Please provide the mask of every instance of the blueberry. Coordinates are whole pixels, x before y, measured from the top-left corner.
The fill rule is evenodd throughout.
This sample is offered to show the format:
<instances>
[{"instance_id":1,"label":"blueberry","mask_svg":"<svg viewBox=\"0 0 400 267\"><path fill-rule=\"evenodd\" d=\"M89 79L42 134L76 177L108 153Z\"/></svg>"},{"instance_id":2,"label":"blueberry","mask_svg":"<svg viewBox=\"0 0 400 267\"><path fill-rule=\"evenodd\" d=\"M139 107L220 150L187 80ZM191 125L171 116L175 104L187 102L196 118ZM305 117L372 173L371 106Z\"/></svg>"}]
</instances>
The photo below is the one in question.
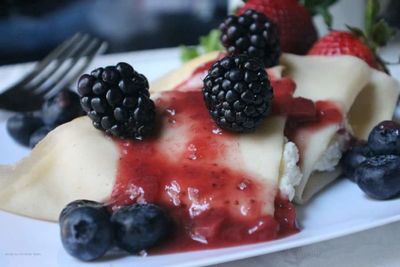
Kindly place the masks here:
<instances>
[{"instance_id":1,"label":"blueberry","mask_svg":"<svg viewBox=\"0 0 400 267\"><path fill-rule=\"evenodd\" d=\"M24 146L29 146L30 142L30 138L31 134L41 127L43 126L43 122L41 118L35 114L29 113L24 114L17 114L7 120L7 130L10 135L15 141Z\"/></svg>"},{"instance_id":2,"label":"blueberry","mask_svg":"<svg viewBox=\"0 0 400 267\"><path fill-rule=\"evenodd\" d=\"M393 198L400 193L400 156L394 155L377 155L379 156L374 156L367 159L356 169L354 176L358 185L366 194L372 198L381 200Z\"/></svg>"},{"instance_id":3,"label":"blueberry","mask_svg":"<svg viewBox=\"0 0 400 267\"><path fill-rule=\"evenodd\" d=\"M368 139L368 143L373 153L377 155L394 154L400 154L400 124L393 121L383 121L373 128L369 135Z\"/></svg>"},{"instance_id":4,"label":"blueberry","mask_svg":"<svg viewBox=\"0 0 400 267\"><path fill-rule=\"evenodd\" d=\"M45 102L42 107L42 114L43 120L46 125L57 126L70 121L75 118L81 116L83 113L80 103L80 97L75 93L71 91L67 90L62 90L56 95Z\"/></svg>"},{"instance_id":5,"label":"blueberry","mask_svg":"<svg viewBox=\"0 0 400 267\"><path fill-rule=\"evenodd\" d=\"M54 129L53 128L48 126L43 126L31 134L29 141L29 146L32 148L34 148L41 140L45 138L50 131Z\"/></svg>"},{"instance_id":6,"label":"blueberry","mask_svg":"<svg viewBox=\"0 0 400 267\"><path fill-rule=\"evenodd\" d=\"M363 142L359 141L350 147L344 154L341 161L341 164L344 177L345 177L355 182L354 177L354 173L357 167L366 160L369 155L370 157L370 149L366 143L367 142Z\"/></svg>"},{"instance_id":7,"label":"blueberry","mask_svg":"<svg viewBox=\"0 0 400 267\"><path fill-rule=\"evenodd\" d=\"M71 202L62 210L60 214L59 219L60 224L62 224L64 220L65 217L73 210L77 208L84 207L92 207L102 209L106 212L107 212L107 210L106 206L102 203L97 202L95 201L83 199L79 199L81 200L76 200L72 202Z\"/></svg>"},{"instance_id":8,"label":"blueberry","mask_svg":"<svg viewBox=\"0 0 400 267\"><path fill-rule=\"evenodd\" d=\"M61 241L65 250L72 256L84 261L90 261L98 258L104 255L111 247L113 243L113 233L110 221L110 215L102 208L95 207L88 205L90 206L83 206L77 207L64 215L60 224Z\"/></svg>"},{"instance_id":9,"label":"blueberry","mask_svg":"<svg viewBox=\"0 0 400 267\"><path fill-rule=\"evenodd\" d=\"M112 216L111 220L114 230L115 239L117 246L126 251L131 253L135 253L152 247L156 245L166 237L169 226L169 220L165 212L158 206L151 204L137 204L130 206L125 206L116 211Z\"/></svg>"}]
</instances>

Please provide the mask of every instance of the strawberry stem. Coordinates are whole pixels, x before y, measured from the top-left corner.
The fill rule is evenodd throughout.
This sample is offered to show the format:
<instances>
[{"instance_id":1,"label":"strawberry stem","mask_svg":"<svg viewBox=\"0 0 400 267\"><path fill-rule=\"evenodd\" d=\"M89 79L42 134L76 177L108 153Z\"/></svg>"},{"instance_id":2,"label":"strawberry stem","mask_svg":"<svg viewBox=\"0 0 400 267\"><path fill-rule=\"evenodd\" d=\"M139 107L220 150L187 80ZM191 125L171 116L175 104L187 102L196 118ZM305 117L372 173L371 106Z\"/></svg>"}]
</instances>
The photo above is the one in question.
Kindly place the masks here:
<instances>
[{"instance_id":1,"label":"strawberry stem","mask_svg":"<svg viewBox=\"0 0 400 267\"><path fill-rule=\"evenodd\" d=\"M364 25L366 36L369 39L373 38L372 37L373 27L375 23L380 9L380 5L378 1L379 0L368 0L366 7L365 14L365 25Z\"/></svg>"},{"instance_id":2,"label":"strawberry stem","mask_svg":"<svg viewBox=\"0 0 400 267\"><path fill-rule=\"evenodd\" d=\"M319 15L321 15L325 23L329 30L333 29L332 28L332 24L333 18L330 12L329 11L329 7L337 2L339 0L300 0L299 2L309 10L312 16Z\"/></svg>"},{"instance_id":3,"label":"strawberry stem","mask_svg":"<svg viewBox=\"0 0 400 267\"><path fill-rule=\"evenodd\" d=\"M365 34L368 45L375 51L380 47L385 46L388 42L397 32L387 24L385 20L378 18L379 13L380 9L380 5L378 0L368 0L365 13Z\"/></svg>"}]
</instances>

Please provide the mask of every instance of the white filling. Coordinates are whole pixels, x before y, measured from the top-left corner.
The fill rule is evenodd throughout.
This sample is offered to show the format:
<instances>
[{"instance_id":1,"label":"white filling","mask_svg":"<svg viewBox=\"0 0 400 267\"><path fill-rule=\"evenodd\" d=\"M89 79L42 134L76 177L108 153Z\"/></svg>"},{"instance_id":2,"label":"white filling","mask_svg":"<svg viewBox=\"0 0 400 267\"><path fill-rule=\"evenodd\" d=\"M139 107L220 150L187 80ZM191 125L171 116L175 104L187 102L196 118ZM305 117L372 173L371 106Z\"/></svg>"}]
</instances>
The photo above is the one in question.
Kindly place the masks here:
<instances>
[{"instance_id":1,"label":"white filling","mask_svg":"<svg viewBox=\"0 0 400 267\"><path fill-rule=\"evenodd\" d=\"M319 159L314 166L314 171L324 172L325 171L333 171L339 163L343 153L349 140L349 135L347 134L336 134L336 135L333 140L333 141Z\"/></svg>"},{"instance_id":2,"label":"white filling","mask_svg":"<svg viewBox=\"0 0 400 267\"><path fill-rule=\"evenodd\" d=\"M280 186L280 192L285 196L291 201L294 197L295 193L295 187L299 184L301 180L303 175L298 165L297 164L299 160L299 152L297 146L292 142L286 141L284 148L281 169Z\"/></svg>"},{"instance_id":3,"label":"white filling","mask_svg":"<svg viewBox=\"0 0 400 267\"><path fill-rule=\"evenodd\" d=\"M295 193L295 188L300 182L303 176L303 174L298 165L299 157L299 152L297 146L292 142L286 141L284 148L282 160L281 170L280 185L280 192L290 200L293 200ZM320 158L316 163L313 171L324 172L329 172L335 170L335 169L339 163L343 153L349 140L349 134L337 134L331 144Z\"/></svg>"}]
</instances>

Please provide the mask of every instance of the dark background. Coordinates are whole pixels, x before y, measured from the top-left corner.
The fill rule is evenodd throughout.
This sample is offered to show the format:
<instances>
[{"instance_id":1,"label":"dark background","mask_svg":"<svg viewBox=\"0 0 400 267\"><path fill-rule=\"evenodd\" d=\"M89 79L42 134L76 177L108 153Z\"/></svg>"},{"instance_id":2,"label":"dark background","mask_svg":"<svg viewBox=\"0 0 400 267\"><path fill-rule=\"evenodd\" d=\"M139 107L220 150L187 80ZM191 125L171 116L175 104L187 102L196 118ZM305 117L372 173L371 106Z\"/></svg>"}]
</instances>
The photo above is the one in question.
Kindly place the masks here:
<instances>
[{"instance_id":1,"label":"dark background","mask_svg":"<svg viewBox=\"0 0 400 267\"><path fill-rule=\"evenodd\" d=\"M222 0L0 0L0 65L40 59L61 42L77 32L85 32L100 37L109 42L108 53L164 47L170 47L182 44L195 44L198 40L198 36L206 34L210 29L216 27L227 13L227 0Z\"/></svg>"},{"instance_id":2,"label":"dark background","mask_svg":"<svg viewBox=\"0 0 400 267\"><path fill-rule=\"evenodd\" d=\"M109 45L108 53L166 47L171 47L183 44L196 44L200 35L204 35L211 29L216 27L227 14L227 0L0 0L0 65L41 59L53 48L76 32L86 32L108 41ZM400 27L400 0L392 0L384 13L387 20L393 25Z\"/></svg>"}]
</instances>

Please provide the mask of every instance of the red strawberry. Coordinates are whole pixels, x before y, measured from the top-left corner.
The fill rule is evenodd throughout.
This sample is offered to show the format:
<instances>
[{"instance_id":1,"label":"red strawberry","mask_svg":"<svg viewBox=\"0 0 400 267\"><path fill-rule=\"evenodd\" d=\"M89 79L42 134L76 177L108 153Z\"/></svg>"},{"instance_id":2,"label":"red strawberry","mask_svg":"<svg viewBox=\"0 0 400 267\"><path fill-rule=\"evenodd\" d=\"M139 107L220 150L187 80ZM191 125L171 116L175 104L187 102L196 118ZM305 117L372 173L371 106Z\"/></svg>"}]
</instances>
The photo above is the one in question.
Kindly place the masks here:
<instances>
[{"instance_id":1,"label":"red strawberry","mask_svg":"<svg viewBox=\"0 0 400 267\"><path fill-rule=\"evenodd\" d=\"M395 30L390 27L383 19L379 19L379 15L380 5L378 0L368 0L366 5L364 30L348 26L349 31L333 31L320 39L311 49L308 54L311 55L324 55L328 56L335 55L351 55L359 58L365 61L372 67L389 73L384 61L379 56L377 53L379 47L385 46L388 42L395 34Z\"/></svg>"},{"instance_id":2,"label":"red strawberry","mask_svg":"<svg viewBox=\"0 0 400 267\"><path fill-rule=\"evenodd\" d=\"M368 63L372 67L378 69L379 65L376 57L374 53L359 37L354 34L350 32L338 31L334 31L329 33L323 37L317 42L314 45L308 53L310 55L323 55L327 56L338 55L351 55L359 58L363 60Z\"/></svg>"},{"instance_id":3,"label":"red strawberry","mask_svg":"<svg viewBox=\"0 0 400 267\"><path fill-rule=\"evenodd\" d=\"M309 11L296 0L248 0L243 7L238 10L238 14L240 15L249 9L253 9L266 15L270 19L278 25L280 32L280 36L281 48L283 52L286 52L298 54L305 54L317 39L317 33L310 14Z\"/></svg>"}]
</instances>

